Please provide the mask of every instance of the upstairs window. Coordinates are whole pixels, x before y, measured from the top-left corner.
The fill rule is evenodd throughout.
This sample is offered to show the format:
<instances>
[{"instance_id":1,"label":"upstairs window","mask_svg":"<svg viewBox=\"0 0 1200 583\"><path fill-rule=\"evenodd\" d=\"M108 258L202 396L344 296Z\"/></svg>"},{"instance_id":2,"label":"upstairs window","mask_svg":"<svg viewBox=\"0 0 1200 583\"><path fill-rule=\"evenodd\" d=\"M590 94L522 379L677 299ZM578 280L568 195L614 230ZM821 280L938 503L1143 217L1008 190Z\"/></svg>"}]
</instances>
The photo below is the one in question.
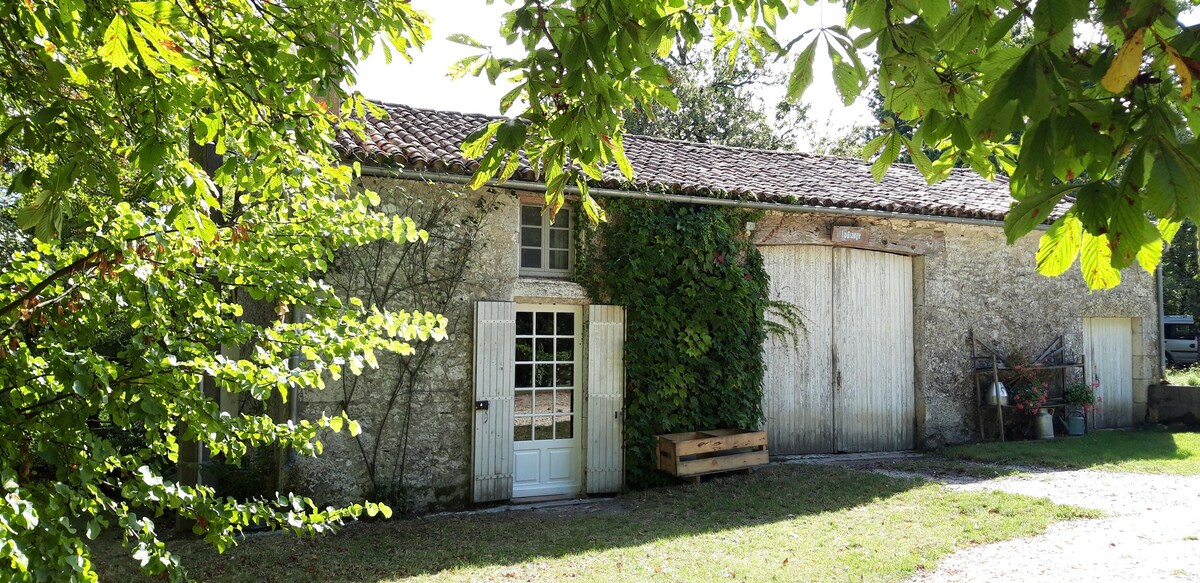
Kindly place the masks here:
<instances>
[{"instance_id":1,"label":"upstairs window","mask_svg":"<svg viewBox=\"0 0 1200 583\"><path fill-rule=\"evenodd\" d=\"M569 208L564 207L560 209L552 225L549 211L539 204L521 205L520 236L520 275L532 276L567 277L573 265L572 214Z\"/></svg>"}]
</instances>

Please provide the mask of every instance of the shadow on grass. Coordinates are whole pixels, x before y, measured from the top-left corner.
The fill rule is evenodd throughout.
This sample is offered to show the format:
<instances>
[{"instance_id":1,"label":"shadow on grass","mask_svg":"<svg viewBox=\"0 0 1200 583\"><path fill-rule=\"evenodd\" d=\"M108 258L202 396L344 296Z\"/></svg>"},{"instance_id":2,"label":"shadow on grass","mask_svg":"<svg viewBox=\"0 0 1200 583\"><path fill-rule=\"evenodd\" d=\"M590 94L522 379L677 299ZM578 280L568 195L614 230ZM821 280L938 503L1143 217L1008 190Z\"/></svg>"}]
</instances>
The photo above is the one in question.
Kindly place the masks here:
<instances>
[{"instance_id":1,"label":"shadow on grass","mask_svg":"<svg viewBox=\"0 0 1200 583\"><path fill-rule=\"evenodd\" d=\"M253 537L221 556L198 541L180 541L170 546L180 554L192 577L202 581L376 581L439 573L450 569L526 563L623 547L635 547L656 541L758 525L864 506L925 484L921 480L896 478L829 467L770 467L747 476L737 476L691 485L636 492L600 504L529 511L441 516L357 525L329 538L299 539L287 536ZM94 557L104 581L141 580L135 569L114 544Z\"/></svg>"},{"instance_id":2,"label":"shadow on grass","mask_svg":"<svg viewBox=\"0 0 1200 583\"><path fill-rule=\"evenodd\" d=\"M1044 441L995 442L949 447L943 453L950 458L1025 466L1083 469L1094 468L1143 473L1200 474L1200 433L1159 430L1140 430L1136 431L1098 431L1079 437L1066 437Z\"/></svg>"}]
</instances>

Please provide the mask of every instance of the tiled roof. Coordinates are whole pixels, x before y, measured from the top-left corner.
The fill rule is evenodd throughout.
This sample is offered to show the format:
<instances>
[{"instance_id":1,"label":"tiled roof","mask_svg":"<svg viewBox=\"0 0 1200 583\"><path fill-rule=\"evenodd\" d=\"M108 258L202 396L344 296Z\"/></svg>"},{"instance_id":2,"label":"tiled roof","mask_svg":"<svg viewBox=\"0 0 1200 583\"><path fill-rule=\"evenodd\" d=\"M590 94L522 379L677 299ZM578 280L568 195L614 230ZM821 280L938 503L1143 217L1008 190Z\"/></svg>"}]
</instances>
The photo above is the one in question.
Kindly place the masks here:
<instances>
[{"instance_id":1,"label":"tiled roof","mask_svg":"<svg viewBox=\"0 0 1200 583\"><path fill-rule=\"evenodd\" d=\"M946 180L929 186L914 166L894 164L882 182L874 181L868 164L856 159L819 156L795 152L767 151L688 142L635 135L625 135L625 151L637 174L631 185L614 166L605 171L602 187L802 205L895 212L909 214L1002 220L1011 202L1007 180L987 181L971 171L955 169ZM415 108L402 105L380 104L390 114L386 120L367 116L366 141L343 131L336 146L346 159L382 166L398 166L413 170L469 175L478 163L464 157L459 147L467 135L496 117ZM524 163L513 178L530 182L538 179Z\"/></svg>"}]
</instances>

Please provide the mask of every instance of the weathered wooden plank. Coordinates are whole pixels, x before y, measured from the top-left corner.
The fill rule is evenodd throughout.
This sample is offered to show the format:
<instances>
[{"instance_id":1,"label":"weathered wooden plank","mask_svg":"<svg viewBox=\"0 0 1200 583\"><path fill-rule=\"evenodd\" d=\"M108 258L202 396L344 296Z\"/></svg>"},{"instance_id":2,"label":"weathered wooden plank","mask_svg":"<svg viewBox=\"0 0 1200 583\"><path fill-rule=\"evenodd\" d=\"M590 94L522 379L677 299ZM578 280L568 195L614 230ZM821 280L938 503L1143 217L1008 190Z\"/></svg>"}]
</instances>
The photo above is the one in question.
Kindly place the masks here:
<instances>
[{"instance_id":1,"label":"weathered wooden plank","mask_svg":"<svg viewBox=\"0 0 1200 583\"><path fill-rule=\"evenodd\" d=\"M766 450L728 455L710 457L678 462L677 467L677 475L681 477L735 470L768 463L769 459L768 453Z\"/></svg>"},{"instance_id":2,"label":"weathered wooden plank","mask_svg":"<svg viewBox=\"0 0 1200 583\"><path fill-rule=\"evenodd\" d=\"M675 455L679 457L748 447L767 446L767 436L765 432L744 432L730 435L708 437L680 442L675 445Z\"/></svg>"}]
</instances>

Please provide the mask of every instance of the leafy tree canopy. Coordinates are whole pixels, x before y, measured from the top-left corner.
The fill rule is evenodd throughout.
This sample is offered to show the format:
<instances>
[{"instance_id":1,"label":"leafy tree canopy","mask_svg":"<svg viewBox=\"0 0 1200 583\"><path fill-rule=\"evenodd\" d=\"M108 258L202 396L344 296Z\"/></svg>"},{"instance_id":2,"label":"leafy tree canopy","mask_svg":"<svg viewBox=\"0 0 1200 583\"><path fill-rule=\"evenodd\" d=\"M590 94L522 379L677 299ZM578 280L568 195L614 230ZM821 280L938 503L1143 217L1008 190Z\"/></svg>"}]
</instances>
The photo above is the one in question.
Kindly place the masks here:
<instances>
[{"instance_id":1,"label":"leafy tree canopy","mask_svg":"<svg viewBox=\"0 0 1200 583\"><path fill-rule=\"evenodd\" d=\"M941 178L959 161L988 178L1005 171L1016 203L1004 224L1010 242L1053 218L1036 258L1042 274L1060 275L1079 259L1084 278L1093 289L1118 285L1121 269L1136 263L1152 271L1184 218L1200 218L1200 145L1177 137L1182 129L1193 135L1200 125L1193 84L1200 71L1200 27L1181 25L1178 14L1193 3L1170 0L1061 0L1038 2L1003 0L858 0L848 3L847 23L808 31L794 38L777 38L777 22L798 8L797 0L760 0L573 3L545 1L515 2L500 32L529 51L523 59L495 59L488 53L469 58L459 72L488 75L493 80L511 75L516 84L500 105L527 122L494 123L469 140L470 152L484 155L474 184L513 172L518 149L525 148L545 172L551 206L560 206L562 189L573 180L585 194L585 208L594 219L602 212L586 195L586 177L598 177L600 165L614 162L632 176L621 146L622 111L635 104L677 106L669 72L659 61L677 45L698 43L706 26L714 32L716 51L746 49L755 63L779 57L792 61L788 97L798 100L812 81L812 63L820 51L832 59L835 84L844 101L851 102L866 88L869 74L858 54L870 50L877 55L879 87L887 108L915 129L910 138L885 119L885 133L868 143L867 153L876 157L876 178L904 151L931 182ZM1071 209L1057 218L1051 212L1063 200ZM567 159L578 163L579 176L563 170ZM934 160L922 152L927 146L941 153ZM1019 144L1007 143L1021 131Z\"/></svg>"},{"instance_id":2,"label":"leafy tree canopy","mask_svg":"<svg viewBox=\"0 0 1200 583\"><path fill-rule=\"evenodd\" d=\"M302 422L219 410L215 397L220 393L279 400L374 364L376 351L408 352L412 342L443 335L444 320L433 314L383 311L353 299L343 302L320 277L335 248L375 240L417 241L423 234L412 222L376 211L374 194L351 188L354 169L341 165L330 147L336 126L357 128L344 114L362 115L364 100L338 88L352 81L352 66L374 46L381 30L389 49L403 55L429 36L423 17L404 2L283 1L30 1L6 3L0 13L0 168L4 205L37 239L0 235L0 396L0 580L95 580L87 545L106 529L119 532L132 556L151 572L183 573L160 538L164 512L194 524L194 532L223 549L247 526L316 533L360 513L390 512L375 504L323 509L290 494L236 501L190 479L201 459L240 463L252 448L273 444L307 455L320 451L319 431L358 430L356 423L342 416Z\"/></svg>"},{"instance_id":3,"label":"leafy tree canopy","mask_svg":"<svg viewBox=\"0 0 1200 583\"><path fill-rule=\"evenodd\" d=\"M631 133L703 143L774 150L792 150L808 122L807 106L781 102L768 109L765 101L757 96L759 91L785 82L785 76L771 72L768 68L755 66L745 51L731 59L723 54L714 59L710 52L701 47L691 49L678 45L663 61L670 73L673 91L679 103L677 108L671 109L661 105L639 106L626 111L624 129Z\"/></svg>"}]
</instances>

